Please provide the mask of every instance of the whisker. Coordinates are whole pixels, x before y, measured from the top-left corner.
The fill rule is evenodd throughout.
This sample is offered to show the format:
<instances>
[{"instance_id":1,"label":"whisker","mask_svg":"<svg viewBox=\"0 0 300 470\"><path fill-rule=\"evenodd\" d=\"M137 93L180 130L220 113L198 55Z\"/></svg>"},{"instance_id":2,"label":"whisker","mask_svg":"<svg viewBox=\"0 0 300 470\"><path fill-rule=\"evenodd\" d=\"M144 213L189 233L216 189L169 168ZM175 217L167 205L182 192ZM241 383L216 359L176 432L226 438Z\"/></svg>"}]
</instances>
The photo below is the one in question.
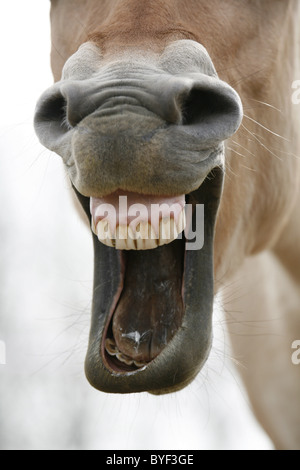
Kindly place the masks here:
<instances>
[{"instance_id":1,"label":"whisker","mask_svg":"<svg viewBox=\"0 0 300 470\"><path fill-rule=\"evenodd\" d=\"M239 156L241 156L243 158L247 158L246 156L235 150L230 147L226 147L229 148L227 149L233 152ZM239 165L242 167L251 171L256 172L257 172L257 170L253 168L251 168L245 165Z\"/></svg>"},{"instance_id":2,"label":"whisker","mask_svg":"<svg viewBox=\"0 0 300 470\"><path fill-rule=\"evenodd\" d=\"M258 170L254 168L249 167L245 165L239 165L242 167L250 171L257 173Z\"/></svg>"},{"instance_id":3,"label":"whisker","mask_svg":"<svg viewBox=\"0 0 300 470\"><path fill-rule=\"evenodd\" d=\"M257 155L252 152L247 148L241 145L240 143L233 140L230 141L230 142L238 146L239 147L240 147L251 155L251 156L256 157L256 156Z\"/></svg>"},{"instance_id":4,"label":"whisker","mask_svg":"<svg viewBox=\"0 0 300 470\"><path fill-rule=\"evenodd\" d=\"M247 98L250 100L266 106L267 107L269 107L279 112L280 113L282 113L282 111L278 108L268 103L258 100L251 98Z\"/></svg>"},{"instance_id":5,"label":"whisker","mask_svg":"<svg viewBox=\"0 0 300 470\"><path fill-rule=\"evenodd\" d=\"M279 148L274 146L270 146L270 149L276 150L278 152L289 157L293 157L299 159L300 157L300 155L295 154L291 152L288 152L284 150L279 149Z\"/></svg>"},{"instance_id":6,"label":"whisker","mask_svg":"<svg viewBox=\"0 0 300 470\"><path fill-rule=\"evenodd\" d=\"M255 140L269 153L273 156L277 158L278 160L282 161L282 159L276 154L269 149L266 145L262 143L258 137L248 129L247 129L243 123L241 125L246 131L247 132L254 137Z\"/></svg>"},{"instance_id":7,"label":"whisker","mask_svg":"<svg viewBox=\"0 0 300 470\"><path fill-rule=\"evenodd\" d=\"M245 114L244 113L244 117L248 119L256 124L273 135L286 141L290 143L290 141L284 137L272 131L254 119L250 117Z\"/></svg>"},{"instance_id":8,"label":"whisker","mask_svg":"<svg viewBox=\"0 0 300 470\"><path fill-rule=\"evenodd\" d=\"M242 157L243 158L247 158L247 157L239 152L228 146L227 145L227 149Z\"/></svg>"},{"instance_id":9,"label":"whisker","mask_svg":"<svg viewBox=\"0 0 300 470\"><path fill-rule=\"evenodd\" d=\"M79 25L80 25L86 36L86 38L88 38L89 34L87 27L81 22L78 16L76 16L75 19Z\"/></svg>"},{"instance_id":10,"label":"whisker","mask_svg":"<svg viewBox=\"0 0 300 470\"><path fill-rule=\"evenodd\" d=\"M230 170L229 171L234 177L238 177L238 175L234 172L230 166L229 162L227 160L226 165L226 170ZM231 176L226 172L227 177L230 181L231 180Z\"/></svg>"},{"instance_id":11,"label":"whisker","mask_svg":"<svg viewBox=\"0 0 300 470\"><path fill-rule=\"evenodd\" d=\"M246 80L251 79L256 75L259 73L264 71L265 69L266 68L261 68L247 75L243 76L239 79L236 81L235 81L233 85L235 86Z\"/></svg>"},{"instance_id":12,"label":"whisker","mask_svg":"<svg viewBox=\"0 0 300 470\"><path fill-rule=\"evenodd\" d=\"M51 41L51 43L52 47L55 51L65 63L66 59L67 61L67 59L68 58L63 56L55 45L53 41Z\"/></svg>"}]
</instances>

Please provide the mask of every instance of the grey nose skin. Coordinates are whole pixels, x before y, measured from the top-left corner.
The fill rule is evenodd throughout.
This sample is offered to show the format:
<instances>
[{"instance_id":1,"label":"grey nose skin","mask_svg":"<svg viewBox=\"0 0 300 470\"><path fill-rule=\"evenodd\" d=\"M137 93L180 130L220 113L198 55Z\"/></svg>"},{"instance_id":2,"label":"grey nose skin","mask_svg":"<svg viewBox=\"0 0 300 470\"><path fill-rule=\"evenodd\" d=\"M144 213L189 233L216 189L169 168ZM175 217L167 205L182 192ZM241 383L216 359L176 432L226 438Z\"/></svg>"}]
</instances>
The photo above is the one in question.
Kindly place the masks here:
<instances>
[{"instance_id":1,"label":"grey nose skin","mask_svg":"<svg viewBox=\"0 0 300 470\"><path fill-rule=\"evenodd\" d=\"M79 192L87 196L101 197L119 189L150 194L185 194L198 188L213 165L217 166L219 162L208 162L208 157L220 150L222 143L237 131L242 119L242 106L238 94L227 84L218 78L210 58L203 47L193 45L194 49L188 60L183 58L180 66L175 66L170 57L170 48L157 63L141 63L137 60L121 59L110 64L101 65L88 77L72 78L71 73L44 93L37 104L34 123L36 132L42 144L62 156L72 182Z\"/></svg>"},{"instance_id":2,"label":"grey nose skin","mask_svg":"<svg viewBox=\"0 0 300 470\"><path fill-rule=\"evenodd\" d=\"M167 124L185 126L185 131L191 134L198 135L207 142L219 142L225 140L233 134L239 126L241 115L241 104L238 96L234 90L228 85L216 78L199 73L185 74L185 76L174 76L154 70L143 69L142 74L138 67L125 77L121 79L115 78L122 74L122 63L117 67L112 67L110 71L105 71L90 79L77 81L73 80L63 81L55 85L42 96L37 106L35 117L35 129L42 142L48 147L60 149L57 140L73 129L88 116L98 111L98 115L107 115L115 108L133 109L144 108L164 120Z\"/></svg>"}]
</instances>

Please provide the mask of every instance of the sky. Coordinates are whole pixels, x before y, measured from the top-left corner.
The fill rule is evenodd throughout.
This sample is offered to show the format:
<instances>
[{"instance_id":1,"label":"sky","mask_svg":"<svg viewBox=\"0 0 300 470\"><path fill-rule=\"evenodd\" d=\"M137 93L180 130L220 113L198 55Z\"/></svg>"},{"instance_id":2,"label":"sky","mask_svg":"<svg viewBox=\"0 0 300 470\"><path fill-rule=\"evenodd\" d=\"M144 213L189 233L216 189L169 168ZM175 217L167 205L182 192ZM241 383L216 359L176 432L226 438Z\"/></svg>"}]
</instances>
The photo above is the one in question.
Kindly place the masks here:
<instances>
[{"instance_id":1,"label":"sky","mask_svg":"<svg viewBox=\"0 0 300 470\"><path fill-rule=\"evenodd\" d=\"M79 218L72 204L70 184L64 173L60 158L42 147L35 136L32 123L36 100L51 83L49 7L49 0L11 0L0 4L1 109L0 120L0 282L0 343L5 345L5 364L0 365L0 450L33 450L192 449L272 449L271 443L253 417L245 391L230 359L231 353L224 320L220 310L215 313L215 336L213 350L206 366L193 383L183 391L169 396L157 397L145 394L123 396L100 393L90 386L84 376L84 361L88 340L91 303L93 255L90 233Z\"/></svg>"}]
</instances>

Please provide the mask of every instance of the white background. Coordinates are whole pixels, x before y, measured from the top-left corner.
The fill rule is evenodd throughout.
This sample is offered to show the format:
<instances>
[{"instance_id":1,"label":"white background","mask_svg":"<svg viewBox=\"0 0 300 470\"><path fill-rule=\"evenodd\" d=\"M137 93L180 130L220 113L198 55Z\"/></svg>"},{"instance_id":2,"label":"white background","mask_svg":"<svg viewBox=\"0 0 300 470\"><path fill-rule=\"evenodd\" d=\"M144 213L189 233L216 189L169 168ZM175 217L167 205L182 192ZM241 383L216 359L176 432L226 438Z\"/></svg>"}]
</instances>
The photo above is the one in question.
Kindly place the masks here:
<instances>
[{"instance_id":1,"label":"white background","mask_svg":"<svg viewBox=\"0 0 300 470\"><path fill-rule=\"evenodd\" d=\"M11 0L0 4L1 85L0 90L1 113L0 118L0 308L0 339L6 343L7 365L0 365L0 449L253 449L271 449L271 444L252 416L247 398L230 360L230 351L225 333L226 326L220 313L216 314L214 347L207 365L192 385L182 392L167 397L156 397L145 394L125 396L107 395L92 389L85 379L83 367L88 338L92 282L92 249L91 236L79 219L71 203L69 183L64 175L60 159L41 147L34 134L32 124L35 103L39 96L52 82L49 62L50 38L48 0Z\"/></svg>"}]
</instances>

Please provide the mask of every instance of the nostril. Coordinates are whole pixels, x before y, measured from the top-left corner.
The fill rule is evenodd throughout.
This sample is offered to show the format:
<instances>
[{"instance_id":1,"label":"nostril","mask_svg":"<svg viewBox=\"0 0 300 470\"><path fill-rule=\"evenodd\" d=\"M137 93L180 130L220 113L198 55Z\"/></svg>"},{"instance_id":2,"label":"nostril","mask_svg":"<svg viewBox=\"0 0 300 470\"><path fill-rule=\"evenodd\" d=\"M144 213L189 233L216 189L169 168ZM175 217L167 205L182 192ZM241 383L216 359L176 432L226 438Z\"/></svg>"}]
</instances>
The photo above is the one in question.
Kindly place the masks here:
<instances>
[{"instance_id":1,"label":"nostril","mask_svg":"<svg viewBox=\"0 0 300 470\"><path fill-rule=\"evenodd\" d=\"M62 96L58 96L54 99L48 103L48 114L49 118L53 121L55 121L61 125L62 129L67 131L68 130L73 127L68 118L67 113L67 108L68 108L66 99L61 95Z\"/></svg>"},{"instance_id":2,"label":"nostril","mask_svg":"<svg viewBox=\"0 0 300 470\"><path fill-rule=\"evenodd\" d=\"M51 122L54 127L60 126L62 132L67 131L72 127L67 117L67 101L60 92L58 92L49 96L45 99L40 102L35 116L35 123L39 125L44 123Z\"/></svg>"},{"instance_id":3,"label":"nostril","mask_svg":"<svg viewBox=\"0 0 300 470\"><path fill-rule=\"evenodd\" d=\"M34 125L36 133L40 141L43 145L51 150L56 151L57 153L65 138L73 127L72 123L69 120L67 111L68 107L67 99L64 96L58 86L55 85L49 89L42 95L37 104L34 119Z\"/></svg>"},{"instance_id":4,"label":"nostril","mask_svg":"<svg viewBox=\"0 0 300 470\"><path fill-rule=\"evenodd\" d=\"M186 100L183 104L183 124L190 125L217 120L224 118L226 115L231 113L233 109L232 102L226 95L217 92L213 90L205 90L193 89Z\"/></svg>"},{"instance_id":5,"label":"nostril","mask_svg":"<svg viewBox=\"0 0 300 470\"><path fill-rule=\"evenodd\" d=\"M184 126L204 131L205 129L205 136L209 141L212 137L217 141L225 140L233 134L239 128L242 113L240 100L238 96L232 88L219 81L221 85L206 86L202 84L194 86L190 91L181 104L182 114L182 122Z\"/></svg>"},{"instance_id":6,"label":"nostril","mask_svg":"<svg viewBox=\"0 0 300 470\"><path fill-rule=\"evenodd\" d=\"M71 86L66 85L62 86L55 86L43 95L38 103L35 118L35 123L38 130L43 125L49 125L51 122L51 129L48 129L52 132L64 134L75 127L89 114L90 110L86 105L86 98L79 87L74 85Z\"/></svg>"}]
</instances>

